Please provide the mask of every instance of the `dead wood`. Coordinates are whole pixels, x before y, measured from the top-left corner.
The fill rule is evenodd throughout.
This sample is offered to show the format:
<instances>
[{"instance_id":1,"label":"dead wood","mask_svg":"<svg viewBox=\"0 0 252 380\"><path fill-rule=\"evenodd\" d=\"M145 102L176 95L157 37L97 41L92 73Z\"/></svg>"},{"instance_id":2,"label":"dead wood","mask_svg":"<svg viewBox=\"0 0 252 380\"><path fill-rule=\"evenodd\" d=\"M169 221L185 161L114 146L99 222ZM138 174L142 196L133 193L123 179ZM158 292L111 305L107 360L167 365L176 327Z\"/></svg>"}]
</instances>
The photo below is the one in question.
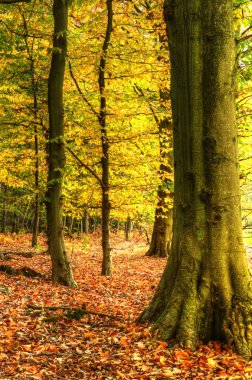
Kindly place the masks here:
<instances>
[{"instance_id":1,"label":"dead wood","mask_svg":"<svg viewBox=\"0 0 252 380\"><path fill-rule=\"evenodd\" d=\"M56 316L56 318L59 318L66 317L70 319L80 319L85 315L93 315L101 317L113 319L118 320L122 320L122 318L113 315L102 313L91 311L86 309L85 305L84 304L82 308L75 308L67 306L42 306L30 305L30 304L26 307L35 310L45 311L48 310L52 311L57 310L64 310L68 311L68 312L59 316ZM51 318L46 318L47 321L51 319ZM55 315L53 318L52 319L55 319Z\"/></svg>"},{"instance_id":2,"label":"dead wood","mask_svg":"<svg viewBox=\"0 0 252 380\"><path fill-rule=\"evenodd\" d=\"M27 258L32 258L34 255L34 253L30 252L23 252L7 251L1 251L0 253L0 257L4 257L6 255L14 255L21 256Z\"/></svg>"},{"instance_id":3,"label":"dead wood","mask_svg":"<svg viewBox=\"0 0 252 380\"><path fill-rule=\"evenodd\" d=\"M1 266L0 264L0 272L4 272L10 275L18 276L19 275L23 275L23 276L32 278L39 277L43 277L41 274L32 269L28 267L24 267L17 269L14 268L8 265L6 265L2 264Z\"/></svg>"}]
</instances>

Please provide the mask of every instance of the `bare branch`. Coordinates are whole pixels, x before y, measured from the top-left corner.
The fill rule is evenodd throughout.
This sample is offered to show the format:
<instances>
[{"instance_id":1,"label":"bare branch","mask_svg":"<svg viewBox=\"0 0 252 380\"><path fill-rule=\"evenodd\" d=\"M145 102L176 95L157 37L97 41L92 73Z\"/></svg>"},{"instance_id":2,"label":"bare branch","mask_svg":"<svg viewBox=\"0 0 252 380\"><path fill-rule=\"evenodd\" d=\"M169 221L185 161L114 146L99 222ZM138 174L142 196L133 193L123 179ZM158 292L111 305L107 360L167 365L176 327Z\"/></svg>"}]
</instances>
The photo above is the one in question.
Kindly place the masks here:
<instances>
[{"instance_id":1,"label":"bare branch","mask_svg":"<svg viewBox=\"0 0 252 380\"><path fill-rule=\"evenodd\" d=\"M89 107L93 113L93 114L97 116L97 117L99 121L99 115L96 111L92 105L84 95L80 87L78 82L75 77L73 72L72 67L70 60L68 61L69 67L69 69L70 75L74 82L78 91L82 98Z\"/></svg>"},{"instance_id":2,"label":"bare branch","mask_svg":"<svg viewBox=\"0 0 252 380\"><path fill-rule=\"evenodd\" d=\"M79 163L79 164L91 173L97 180L102 188L104 187L102 180L101 180L95 172L80 159L67 145L66 148Z\"/></svg>"}]
</instances>

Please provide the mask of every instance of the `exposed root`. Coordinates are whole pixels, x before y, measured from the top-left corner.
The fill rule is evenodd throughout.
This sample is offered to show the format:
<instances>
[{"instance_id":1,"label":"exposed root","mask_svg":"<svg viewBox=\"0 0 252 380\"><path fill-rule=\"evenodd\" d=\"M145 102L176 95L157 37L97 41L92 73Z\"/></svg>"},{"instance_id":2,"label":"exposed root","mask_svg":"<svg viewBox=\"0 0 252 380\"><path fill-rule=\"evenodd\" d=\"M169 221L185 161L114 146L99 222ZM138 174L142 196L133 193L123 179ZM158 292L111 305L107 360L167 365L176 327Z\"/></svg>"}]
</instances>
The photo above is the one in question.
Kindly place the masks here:
<instances>
[{"instance_id":1,"label":"exposed root","mask_svg":"<svg viewBox=\"0 0 252 380\"><path fill-rule=\"evenodd\" d=\"M226 313L224 321L223 326L224 333L228 344L235 349L236 352L247 359L251 359L252 355L252 306L250 301L248 300L236 297L233 297L231 304Z\"/></svg>"}]
</instances>

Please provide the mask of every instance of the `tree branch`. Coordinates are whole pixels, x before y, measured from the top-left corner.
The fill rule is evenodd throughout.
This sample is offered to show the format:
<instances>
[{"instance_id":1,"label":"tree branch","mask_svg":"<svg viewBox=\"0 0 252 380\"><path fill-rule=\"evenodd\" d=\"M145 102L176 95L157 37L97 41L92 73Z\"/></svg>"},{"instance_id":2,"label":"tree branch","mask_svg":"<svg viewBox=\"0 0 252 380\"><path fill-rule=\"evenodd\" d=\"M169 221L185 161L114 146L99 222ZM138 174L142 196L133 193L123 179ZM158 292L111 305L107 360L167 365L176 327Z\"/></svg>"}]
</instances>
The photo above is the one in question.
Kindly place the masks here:
<instances>
[{"instance_id":1,"label":"tree branch","mask_svg":"<svg viewBox=\"0 0 252 380\"><path fill-rule=\"evenodd\" d=\"M145 95L142 89L135 83L133 86L133 88L135 92L138 96L142 96L146 101L152 114L157 125L158 127L159 125L159 121L155 111L154 110L154 109L151 104L149 100Z\"/></svg>"},{"instance_id":2,"label":"tree branch","mask_svg":"<svg viewBox=\"0 0 252 380\"><path fill-rule=\"evenodd\" d=\"M70 75L73 80L78 91L82 98L89 107L93 113L98 119L99 121L99 113L97 112L96 111L92 105L87 99L84 95L80 87L78 82L75 77L73 72L72 67L70 60L68 60L69 69Z\"/></svg>"},{"instance_id":3,"label":"tree branch","mask_svg":"<svg viewBox=\"0 0 252 380\"><path fill-rule=\"evenodd\" d=\"M83 167L91 173L97 180L102 188L104 187L102 182L101 180L96 173L81 160L67 145L66 148L72 155L80 164Z\"/></svg>"}]
</instances>

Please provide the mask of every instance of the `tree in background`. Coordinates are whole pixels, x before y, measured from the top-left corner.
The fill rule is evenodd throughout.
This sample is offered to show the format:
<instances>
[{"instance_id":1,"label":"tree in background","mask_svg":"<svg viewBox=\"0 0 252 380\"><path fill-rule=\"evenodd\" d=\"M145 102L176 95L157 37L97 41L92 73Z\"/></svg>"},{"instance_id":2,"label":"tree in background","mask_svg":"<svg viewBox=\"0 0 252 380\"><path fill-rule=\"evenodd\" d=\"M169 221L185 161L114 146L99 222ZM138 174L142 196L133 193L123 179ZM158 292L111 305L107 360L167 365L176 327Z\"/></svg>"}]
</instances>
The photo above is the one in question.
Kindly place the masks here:
<instances>
[{"instance_id":1,"label":"tree in background","mask_svg":"<svg viewBox=\"0 0 252 380\"><path fill-rule=\"evenodd\" d=\"M2 29L1 34L1 43L3 58L0 75L1 95L1 125L0 138L1 144L0 175L2 180L9 189L5 197L6 225L6 231L8 233L12 216L16 216L16 230L33 232L32 244L36 246L39 220L39 205L42 200L45 189L45 174L46 170L45 159L45 137L42 131L43 123L47 118L45 110L46 95L45 77L48 78L47 71L49 60L46 54L48 43L45 39L44 24L48 19L44 12L41 18L41 4L37 4L36 12L32 6L22 6L18 4L14 7L5 7L1 18ZM33 175L35 180L30 180Z\"/></svg>"},{"instance_id":2,"label":"tree in background","mask_svg":"<svg viewBox=\"0 0 252 380\"><path fill-rule=\"evenodd\" d=\"M64 120L63 97L63 88L66 56L67 52L68 0L54 0L53 6L54 26L53 42L51 66L49 78L48 93L49 127L49 139L48 144L49 148L48 163L48 181L46 205L47 205L47 224L49 251L52 263L52 276L53 280L62 284L70 286L74 286L75 284L64 242L64 236L62 214L63 203L62 188L62 184L65 166Z\"/></svg>"},{"instance_id":3,"label":"tree in background","mask_svg":"<svg viewBox=\"0 0 252 380\"><path fill-rule=\"evenodd\" d=\"M235 50L233 24L233 0L182 0L166 0L164 4L164 13L169 41L171 62L171 83L174 139L174 223L171 253L168 263L153 299L140 318L141 322L152 321L159 330L159 334L162 339L174 338L186 347L193 348L202 340L206 341L223 338L243 356L250 358L252 350L251 329L251 278L248 268L242 237L239 178L239 169L237 153L237 130L235 120Z\"/></svg>"},{"instance_id":4,"label":"tree in background","mask_svg":"<svg viewBox=\"0 0 252 380\"><path fill-rule=\"evenodd\" d=\"M155 212L155 217L150 246L146 254L147 256L162 257L167 257L170 249L172 234L173 204L173 178L172 137L171 111L170 102L169 75L170 64L168 54L168 43L165 28L165 24L162 15L162 9L158 0L154 2L146 0L144 4L145 15L146 19L151 20L152 27L158 41L157 50L157 60L163 64L166 69L163 74L159 79L158 85L159 93L158 102L158 106L154 106L152 93L148 98L148 91L144 93L143 89L135 85L135 90L138 95L146 99L158 129L160 158L159 172L160 182L158 186L157 196L158 200ZM135 9L140 15L143 10L143 2L140 6L135 0Z\"/></svg>"},{"instance_id":5,"label":"tree in background","mask_svg":"<svg viewBox=\"0 0 252 380\"><path fill-rule=\"evenodd\" d=\"M99 118L101 138L102 154L101 160L102 170L102 242L103 255L102 268L102 275L110 276L112 273L112 263L110 241L110 233L109 229L111 205L110 198L109 161L109 144L106 119L107 109L105 87L105 82L106 64L109 45L113 28L113 0L107 0L107 25L105 37L102 49L99 67L99 79L98 79L100 95L100 107Z\"/></svg>"}]
</instances>

